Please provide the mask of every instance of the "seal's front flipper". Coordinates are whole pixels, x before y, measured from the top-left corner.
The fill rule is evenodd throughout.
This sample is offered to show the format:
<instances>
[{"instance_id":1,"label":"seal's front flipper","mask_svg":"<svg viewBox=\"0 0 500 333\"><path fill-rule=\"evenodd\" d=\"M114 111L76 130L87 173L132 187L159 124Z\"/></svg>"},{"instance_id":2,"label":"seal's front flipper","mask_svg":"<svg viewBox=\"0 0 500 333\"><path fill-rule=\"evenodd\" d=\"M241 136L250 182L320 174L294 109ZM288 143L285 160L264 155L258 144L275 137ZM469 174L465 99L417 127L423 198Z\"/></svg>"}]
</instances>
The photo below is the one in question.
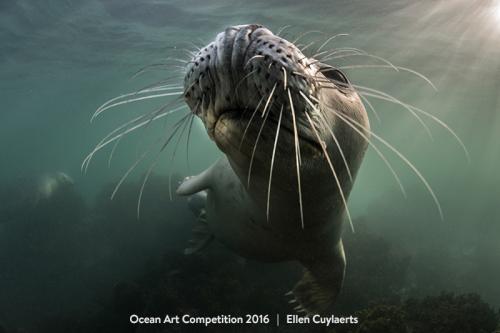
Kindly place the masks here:
<instances>
[{"instance_id":1,"label":"seal's front flipper","mask_svg":"<svg viewBox=\"0 0 500 333\"><path fill-rule=\"evenodd\" d=\"M195 216L199 218L202 214L205 214L205 210L207 197L207 192L208 191L204 190L189 196L187 200L188 206L191 211L195 214Z\"/></svg>"},{"instance_id":2,"label":"seal's front flipper","mask_svg":"<svg viewBox=\"0 0 500 333\"><path fill-rule=\"evenodd\" d=\"M177 194L182 196L191 195L209 188L209 183L211 167L198 175L185 178L181 183L176 192Z\"/></svg>"},{"instance_id":3,"label":"seal's front flipper","mask_svg":"<svg viewBox=\"0 0 500 333\"><path fill-rule=\"evenodd\" d=\"M312 258L300 261L305 267L305 271L303 277L295 286L291 292L294 298L289 302L295 305L295 310L308 314L324 313L331 309L340 292L342 286L345 270L345 256L342 241L340 241L331 252L326 255Z\"/></svg>"},{"instance_id":4,"label":"seal's front flipper","mask_svg":"<svg viewBox=\"0 0 500 333\"><path fill-rule=\"evenodd\" d=\"M189 242L189 246L184 250L184 254L189 255L198 252L204 248L213 240L214 236L210 231L207 224L205 210L203 209L198 217L196 222L192 230L192 238Z\"/></svg>"}]
</instances>

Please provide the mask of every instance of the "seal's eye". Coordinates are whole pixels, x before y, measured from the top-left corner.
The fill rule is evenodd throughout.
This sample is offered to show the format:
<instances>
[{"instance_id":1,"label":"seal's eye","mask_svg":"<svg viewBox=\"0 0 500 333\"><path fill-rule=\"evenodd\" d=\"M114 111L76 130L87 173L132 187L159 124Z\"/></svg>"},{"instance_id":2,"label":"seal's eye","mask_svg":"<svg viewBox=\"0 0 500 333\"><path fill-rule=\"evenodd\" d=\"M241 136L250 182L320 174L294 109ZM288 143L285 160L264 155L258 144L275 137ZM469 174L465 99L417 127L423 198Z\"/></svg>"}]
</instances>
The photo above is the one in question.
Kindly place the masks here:
<instances>
[{"instance_id":1,"label":"seal's eye","mask_svg":"<svg viewBox=\"0 0 500 333\"><path fill-rule=\"evenodd\" d=\"M343 86L344 87L348 87L350 84L347 78L344 73L339 70L332 67L324 69L323 74L337 85Z\"/></svg>"}]
</instances>

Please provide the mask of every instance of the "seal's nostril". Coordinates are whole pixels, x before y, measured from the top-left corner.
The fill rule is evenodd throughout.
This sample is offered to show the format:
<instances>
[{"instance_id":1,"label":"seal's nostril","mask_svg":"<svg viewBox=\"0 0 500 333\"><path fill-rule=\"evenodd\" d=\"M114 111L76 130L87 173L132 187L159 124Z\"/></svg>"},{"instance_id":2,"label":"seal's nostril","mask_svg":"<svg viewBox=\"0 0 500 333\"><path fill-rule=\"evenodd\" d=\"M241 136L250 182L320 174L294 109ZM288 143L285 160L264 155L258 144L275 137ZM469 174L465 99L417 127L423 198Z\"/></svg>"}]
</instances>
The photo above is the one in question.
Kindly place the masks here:
<instances>
[{"instance_id":1,"label":"seal's nostril","mask_svg":"<svg viewBox=\"0 0 500 333\"><path fill-rule=\"evenodd\" d=\"M262 28L262 25L255 24L251 24L246 27L250 30L251 30L252 34L256 29L261 28Z\"/></svg>"}]
</instances>

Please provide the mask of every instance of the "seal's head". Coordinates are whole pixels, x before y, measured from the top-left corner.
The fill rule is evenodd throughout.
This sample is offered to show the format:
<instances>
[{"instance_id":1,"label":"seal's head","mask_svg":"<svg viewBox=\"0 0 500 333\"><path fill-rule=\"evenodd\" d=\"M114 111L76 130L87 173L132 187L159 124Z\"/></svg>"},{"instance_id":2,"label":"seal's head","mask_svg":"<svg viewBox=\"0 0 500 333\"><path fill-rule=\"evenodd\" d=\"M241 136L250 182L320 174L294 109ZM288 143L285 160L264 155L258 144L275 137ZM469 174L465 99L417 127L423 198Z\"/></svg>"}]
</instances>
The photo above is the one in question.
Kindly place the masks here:
<instances>
[{"instance_id":1,"label":"seal's head","mask_svg":"<svg viewBox=\"0 0 500 333\"><path fill-rule=\"evenodd\" d=\"M43 175L38 181L37 188L37 202L41 200L48 200L63 191L74 186L74 182L72 178L67 174L63 172L55 172L57 173L47 174Z\"/></svg>"},{"instance_id":2,"label":"seal's head","mask_svg":"<svg viewBox=\"0 0 500 333\"><path fill-rule=\"evenodd\" d=\"M272 185L284 190L314 192L313 200L320 196L328 200L337 194L339 186L335 182L311 183L312 178L332 177L332 167L347 196L352 183L352 175L357 170L366 146L366 139L356 133L352 124L357 123L368 128L366 112L358 95L342 72L313 58L306 57L297 46L259 25L241 25L228 28L217 36L215 40L199 50L187 65L184 86L184 97L192 111L201 118L209 135L226 155L238 176L246 180L252 172L252 187L256 181L256 191L263 190L267 187L271 165L286 167L290 172L277 176ZM302 187L296 182L296 177L302 178ZM309 199L304 195L305 203ZM365 129L357 129L364 133Z\"/></svg>"}]
</instances>

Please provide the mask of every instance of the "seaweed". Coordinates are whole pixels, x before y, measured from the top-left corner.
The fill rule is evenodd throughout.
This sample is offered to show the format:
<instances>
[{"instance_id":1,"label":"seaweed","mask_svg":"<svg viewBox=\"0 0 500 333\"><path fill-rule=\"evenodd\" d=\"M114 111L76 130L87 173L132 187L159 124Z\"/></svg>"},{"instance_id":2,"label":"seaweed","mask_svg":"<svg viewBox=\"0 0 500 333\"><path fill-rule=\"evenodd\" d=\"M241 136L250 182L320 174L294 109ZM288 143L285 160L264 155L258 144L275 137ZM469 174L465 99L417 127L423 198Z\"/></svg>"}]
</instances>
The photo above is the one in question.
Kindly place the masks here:
<instances>
[{"instance_id":1,"label":"seaweed","mask_svg":"<svg viewBox=\"0 0 500 333\"><path fill-rule=\"evenodd\" d=\"M26 210L27 204L18 206L25 214L15 214L16 222L3 225L4 230L14 241L0 245L9 252L0 253L5 262L3 270L18 285L27 286L36 275L37 285L28 289L30 294L19 300L18 318L28 311L33 312L36 306L44 306L45 310L34 314L22 330L10 327L16 323L12 318L0 325L0 332L74 333L87 332L163 332L167 331L198 332L202 329L207 332L334 332L338 333L393 332L464 332L492 332L498 324L498 314L476 294L445 294L423 297L416 292L423 288L412 283L412 276L421 282L429 278L419 264L410 269L414 256L387 238L370 230L366 221L358 218L356 234L345 233L344 238L348 264L344 288L334 310L336 315L353 315L359 317L359 324L330 327L315 325L247 325L202 327L198 326L139 326L128 323L132 313L145 316L162 316L166 314L217 315L221 314L242 315L253 313L285 316L295 311L284 296L301 276L302 268L296 263L267 264L243 259L216 242L197 254L186 256L182 251L189 239L194 218L183 199L169 200L169 183L175 184L181 177L168 178L154 175L144 194L141 218L137 218L137 197L141 182L125 182L113 201L109 200L114 184L103 187L94 205L86 204L75 188L67 188L63 194ZM454 283L454 275L434 274L440 281L432 281L439 286ZM7 311L3 303L3 319L16 314L15 310ZM24 305L32 301L36 304L31 308ZM16 258L16 265L12 265L11 256Z\"/></svg>"},{"instance_id":2,"label":"seaweed","mask_svg":"<svg viewBox=\"0 0 500 333\"><path fill-rule=\"evenodd\" d=\"M406 314L400 306L381 304L379 304L355 313L359 318L360 322L354 333L402 333L411 332L408 328L406 318Z\"/></svg>"},{"instance_id":3,"label":"seaweed","mask_svg":"<svg viewBox=\"0 0 500 333\"><path fill-rule=\"evenodd\" d=\"M419 333L429 332L444 333L453 333L457 332L466 333L489 333L494 331L497 326L499 318L496 312L476 294L468 294L456 295L452 293L443 293L438 296L431 296L420 299L411 299L406 302L404 307L408 317L408 321L413 328L412 332Z\"/></svg>"},{"instance_id":4,"label":"seaweed","mask_svg":"<svg viewBox=\"0 0 500 333\"><path fill-rule=\"evenodd\" d=\"M386 239L368 230L364 221L360 219L356 221L357 229L356 234L345 233L344 244L346 249L347 265L343 288L336 310L343 313L350 313L368 307L375 302L398 303L406 291L408 270L411 258L404 250L393 245Z\"/></svg>"},{"instance_id":5,"label":"seaweed","mask_svg":"<svg viewBox=\"0 0 500 333\"><path fill-rule=\"evenodd\" d=\"M359 318L359 323L356 327L339 330L339 333L403 333L407 332L418 333L489 333L493 332L499 323L499 313L486 303L476 294L463 294L443 293L437 296L429 296L421 299L411 298L400 304L388 304L382 303L376 304L355 313Z\"/></svg>"}]
</instances>

